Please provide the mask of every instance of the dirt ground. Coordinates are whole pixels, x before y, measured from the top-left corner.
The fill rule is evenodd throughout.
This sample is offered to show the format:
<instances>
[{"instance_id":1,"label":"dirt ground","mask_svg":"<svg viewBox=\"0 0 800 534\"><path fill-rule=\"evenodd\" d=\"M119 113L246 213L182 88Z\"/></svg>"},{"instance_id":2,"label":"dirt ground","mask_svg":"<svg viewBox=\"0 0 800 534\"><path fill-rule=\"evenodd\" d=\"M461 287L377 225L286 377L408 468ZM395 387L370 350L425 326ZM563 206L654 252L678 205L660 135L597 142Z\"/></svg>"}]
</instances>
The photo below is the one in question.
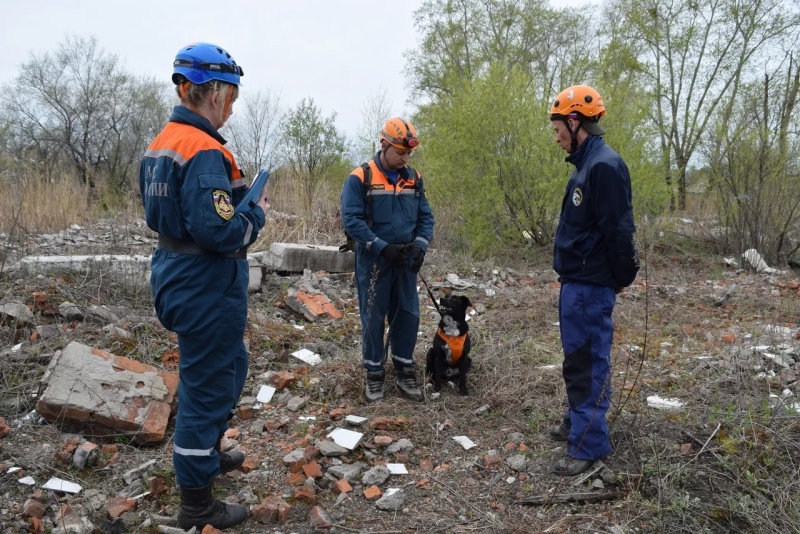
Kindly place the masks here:
<instances>
[{"instance_id":1,"label":"dirt ground","mask_svg":"<svg viewBox=\"0 0 800 534\"><path fill-rule=\"evenodd\" d=\"M422 272L437 297L451 290L469 297L477 310L470 320L473 364L467 397L448 387L440 397L417 404L405 401L390 387L386 401L369 406L364 402L357 303L349 274L322 276L318 286L344 313L341 319L311 324L291 311L282 300L300 274L271 274L265 287L251 295L248 335L252 363L244 397L254 397L270 371L294 371L297 379L287 390L306 404L292 412L283 399L258 408L249 419L234 418L235 446L255 460L253 469L219 477L216 495L253 507L269 496L282 498L291 507L285 522L265 525L252 518L231 533L339 532L556 533L800 532L800 500L797 496L800 428L795 407L800 283L796 273L760 274L725 266L720 257L694 256L664 247L646 252L638 281L619 296L615 314L613 405L609 413L614 452L605 462L607 467L580 483L551 474L552 465L564 454L563 445L548 438L547 427L558 422L565 400L557 319L558 285L543 252L539 261L475 264L432 249ZM174 518L178 505L169 439L157 447L138 447L123 436L88 436L96 443L116 443L120 456L110 465L77 470L54 459L73 430L40 423L32 412L39 383L49 356L72 340L160 366L163 354L177 347L168 331L128 321L133 340L111 337L97 324L64 328L64 319L37 314L33 326L2 325L0 414L11 428L0 444L0 532L35 532L23 509L32 496L46 505L40 532L57 531L64 505L90 520L96 532L154 532ZM345 457L312 456L324 472L338 465L403 463L409 471L378 485L382 492L401 487L404 501L396 510L383 510L365 497L360 474L351 481L352 491L339 496L330 477L316 477L312 492L297 490L309 481L292 473L284 458L291 451L313 445L343 423L342 414L365 417L362 443ZM34 291L46 292L51 303L104 304L129 317L153 317L148 288L120 282L107 273L58 273L3 278L3 301L20 300L31 304ZM118 495L137 496L153 488L126 484L121 474L154 458L158 467L148 476L162 479L167 491L138 497L136 510L111 519L107 500ZM439 318L424 287L420 286L421 327L415 356L421 368ZM19 484L22 472L41 482L55 476L81 484L83 491L74 497ZM57 324L60 334L22 347L23 359L9 348L28 339L37 325ZM289 353L305 347L321 355L324 362L305 371ZM308 513L317 505L328 514L333 526L324 531L312 528ZM668 411L648 406L649 396L680 400L682 407ZM398 452L384 444L387 437L412 443ZM464 435L477 445L467 451L455 438ZM22 467L21 473L6 473L10 466Z\"/></svg>"}]
</instances>

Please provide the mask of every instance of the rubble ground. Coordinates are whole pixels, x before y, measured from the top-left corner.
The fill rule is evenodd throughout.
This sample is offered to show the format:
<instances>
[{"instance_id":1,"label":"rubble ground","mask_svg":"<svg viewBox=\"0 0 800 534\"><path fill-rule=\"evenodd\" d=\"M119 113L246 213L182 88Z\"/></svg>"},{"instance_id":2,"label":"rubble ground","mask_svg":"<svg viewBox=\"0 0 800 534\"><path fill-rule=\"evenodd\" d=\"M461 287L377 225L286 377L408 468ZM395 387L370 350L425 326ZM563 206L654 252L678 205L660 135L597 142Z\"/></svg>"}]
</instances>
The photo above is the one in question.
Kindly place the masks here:
<instances>
[{"instance_id":1,"label":"rubble ground","mask_svg":"<svg viewBox=\"0 0 800 534\"><path fill-rule=\"evenodd\" d=\"M471 262L432 248L422 272L436 296L452 291L468 296L475 307L469 322L474 365L469 375L469 397L447 387L437 399L426 389L425 401L416 405L397 396L392 369L387 370L387 400L370 406L364 402L357 303L350 273L272 273L250 299L247 339L251 352L250 375L225 445L247 453L243 468L217 478L217 497L249 506L252 518L231 532L451 532L613 532L790 532L800 523L798 386L800 281L793 271L761 274L725 266L720 258L651 252L636 283L618 296L613 364L613 403L609 415L614 453L579 481L551 475L552 465L564 454L563 443L550 441L546 428L558 422L565 402L557 315L558 283L545 258L539 264ZM26 323L0 309L0 532L174 532L178 498L171 461L170 427L163 442L147 446L137 443L135 433L104 434L75 425L45 423L35 409L45 370L53 355L73 342L174 372L177 340L154 320L148 286L105 273L59 272L2 278L2 304L24 302L33 315ZM287 305L286 296L300 282L326 296L342 317L311 320ZM421 369L439 318L422 283L420 287L421 328L415 356ZM68 320L58 309L66 301L82 310L103 306L117 318ZM77 494L41 488L51 478L81 485ZM332 442L328 436L339 428L355 439L347 448ZM311 365L292 355L303 348L321 358Z\"/></svg>"}]
</instances>

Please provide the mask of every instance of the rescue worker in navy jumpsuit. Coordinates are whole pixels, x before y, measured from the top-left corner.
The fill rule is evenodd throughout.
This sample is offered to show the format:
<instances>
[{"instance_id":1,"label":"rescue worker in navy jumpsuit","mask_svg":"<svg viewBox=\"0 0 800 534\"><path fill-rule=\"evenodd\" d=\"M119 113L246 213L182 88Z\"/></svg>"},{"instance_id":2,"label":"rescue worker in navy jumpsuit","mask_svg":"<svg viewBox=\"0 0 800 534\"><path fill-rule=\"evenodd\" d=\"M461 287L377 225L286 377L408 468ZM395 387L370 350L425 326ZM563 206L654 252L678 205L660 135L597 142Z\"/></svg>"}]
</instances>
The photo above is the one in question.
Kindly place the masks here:
<instances>
[{"instance_id":1,"label":"rescue worker in navy jumpsuit","mask_svg":"<svg viewBox=\"0 0 800 534\"><path fill-rule=\"evenodd\" d=\"M380 135L381 149L370 162L371 185L368 193L364 191L364 168L358 167L346 179L341 196L341 213L346 233L355 241L355 271L362 330L362 362L366 372L365 396L368 403L384 399L384 333L388 317L392 362L396 372L396 387L403 396L414 401L423 401L423 395L416 380L413 354L416 343L419 324L419 299L417 291L417 276L433 236L434 220L431 208L425 196L421 176L406 163L419 143L412 123L399 118L391 118L385 123Z\"/></svg>"},{"instance_id":2,"label":"rescue worker in navy jumpsuit","mask_svg":"<svg viewBox=\"0 0 800 534\"><path fill-rule=\"evenodd\" d=\"M256 204L235 213L235 207L249 191L242 174L219 131L232 113L232 106L238 95L242 69L224 49L209 43L195 43L182 48L175 58L172 79L181 102L173 111L168 123L150 145L140 163L140 188L147 225L159 235L159 245L152 255L151 283L157 315L164 327L177 333L180 354L178 404L173 441L173 463L181 494L178 524L183 529L202 528L208 523L221 530L242 522L249 514L244 506L214 501L210 488L217 474L239 468L245 459L241 451L220 452L220 442L244 386L249 360L244 341L246 323L249 268L246 252L264 225L269 205L264 194Z\"/></svg>"},{"instance_id":3,"label":"rescue worker in navy jumpsuit","mask_svg":"<svg viewBox=\"0 0 800 534\"><path fill-rule=\"evenodd\" d=\"M553 266L560 279L559 319L564 356L563 373L569 403L561 424L550 429L553 439L568 441L567 456L555 463L554 474L572 476L588 470L594 462L612 453L606 417L611 394L610 361L613 333L612 314L618 293L634 281L639 265L633 237L635 232L629 171L623 159L605 143L598 121L606 112L602 97L592 87L581 85L565 89L555 99L551 108L551 120L558 144L569 154L566 161L576 166L567 185L555 238Z\"/></svg>"}]
</instances>

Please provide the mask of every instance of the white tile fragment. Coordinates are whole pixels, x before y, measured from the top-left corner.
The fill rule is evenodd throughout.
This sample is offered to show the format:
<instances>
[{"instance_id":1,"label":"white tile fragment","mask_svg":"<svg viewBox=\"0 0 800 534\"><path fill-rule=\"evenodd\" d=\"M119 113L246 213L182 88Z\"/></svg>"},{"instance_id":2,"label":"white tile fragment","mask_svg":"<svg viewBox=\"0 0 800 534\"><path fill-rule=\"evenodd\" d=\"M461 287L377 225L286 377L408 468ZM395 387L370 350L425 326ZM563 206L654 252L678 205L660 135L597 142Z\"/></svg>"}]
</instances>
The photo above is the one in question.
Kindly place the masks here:
<instances>
[{"instance_id":1,"label":"white tile fragment","mask_svg":"<svg viewBox=\"0 0 800 534\"><path fill-rule=\"evenodd\" d=\"M337 428L326 436L330 438L338 445L343 447L349 450L353 450L360 442L364 434L361 433L341 428Z\"/></svg>"},{"instance_id":2,"label":"white tile fragment","mask_svg":"<svg viewBox=\"0 0 800 534\"><path fill-rule=\"evenodd\" d=\"M321 357L317 354L307 349L301 349L291 354L296 358L310 365L316 365L322 362Z\"/></svg>"},{"instance_id":3,"label":"white tile fragment","mask_svg":"<svg viewBox=\"0 0 800 534\"><path fill-rule=\"evenodd\" d=\"M59 478L53 477L44 484L41 488L67 493L77 494L82 490L81 486L75 483L64 480Z\"/></svg>"},{"instance_id":4,"label":"white tile fragment","mask_svg":"<svg viewBox=\"0 0 800 534\"><path fill-rule=\"evenodd\" d=\"M368 420L366 417L364 417L353 415L349 415L344 418L346 422L356 426L362 425L364 423Z\"/></svg>"},{"instance_id":5,"label":"white tile fragment","mask_svg":"<svg viewBox=\"0 0 800 534\"><path fill-rule=\"evenodd\" d=\"M466 436L453 436L453 439L459 443L466 450L476 447L476 444Z\"/></svg>"},{"instance_id":6,"label":"white tile fragment","mask_svg":"<svg viewBox=\"0 0 800 534\"><path fill-rule=\"evenodd\" d=\"M389 470L392 475L399 475L408 474L408 471L405 465L401 463L387 463L386 466Z\"/></svg>"},{"instance_id":7,"label":"white tile fragment","mask_svg":"<svg viewBox=\"0 0 800 534\"><path fill-rule=\"evenodd\" d=\"M257 396L257 402L264 404L269 403L276 391L276 388L272 386L262 385Z\"/></svg>"}]
</instances>

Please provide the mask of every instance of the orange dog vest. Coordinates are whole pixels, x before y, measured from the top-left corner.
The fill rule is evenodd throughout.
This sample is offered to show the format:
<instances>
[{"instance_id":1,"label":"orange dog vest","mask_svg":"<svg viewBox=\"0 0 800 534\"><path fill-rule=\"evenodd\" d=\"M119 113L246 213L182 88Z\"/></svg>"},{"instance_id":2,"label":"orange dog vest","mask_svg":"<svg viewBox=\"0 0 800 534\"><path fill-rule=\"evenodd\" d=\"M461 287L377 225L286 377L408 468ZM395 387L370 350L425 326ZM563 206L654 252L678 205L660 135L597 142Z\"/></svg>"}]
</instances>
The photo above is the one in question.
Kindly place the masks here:
<instances>
[{"instance_id":1,"label":"orange dog vest","mask_svg":"<svg viewBox=\"0 0 800 534\"><path fill-rule=\"evenodd\" d=\"M439 337L445 340L451 351L451 358L450 365L455 365L458 360L462 357L465 343L467 337L467 333L460 336L453 336L445 334L443 330L439 328L437 333Z\"/></svg>"}]
</instances>

